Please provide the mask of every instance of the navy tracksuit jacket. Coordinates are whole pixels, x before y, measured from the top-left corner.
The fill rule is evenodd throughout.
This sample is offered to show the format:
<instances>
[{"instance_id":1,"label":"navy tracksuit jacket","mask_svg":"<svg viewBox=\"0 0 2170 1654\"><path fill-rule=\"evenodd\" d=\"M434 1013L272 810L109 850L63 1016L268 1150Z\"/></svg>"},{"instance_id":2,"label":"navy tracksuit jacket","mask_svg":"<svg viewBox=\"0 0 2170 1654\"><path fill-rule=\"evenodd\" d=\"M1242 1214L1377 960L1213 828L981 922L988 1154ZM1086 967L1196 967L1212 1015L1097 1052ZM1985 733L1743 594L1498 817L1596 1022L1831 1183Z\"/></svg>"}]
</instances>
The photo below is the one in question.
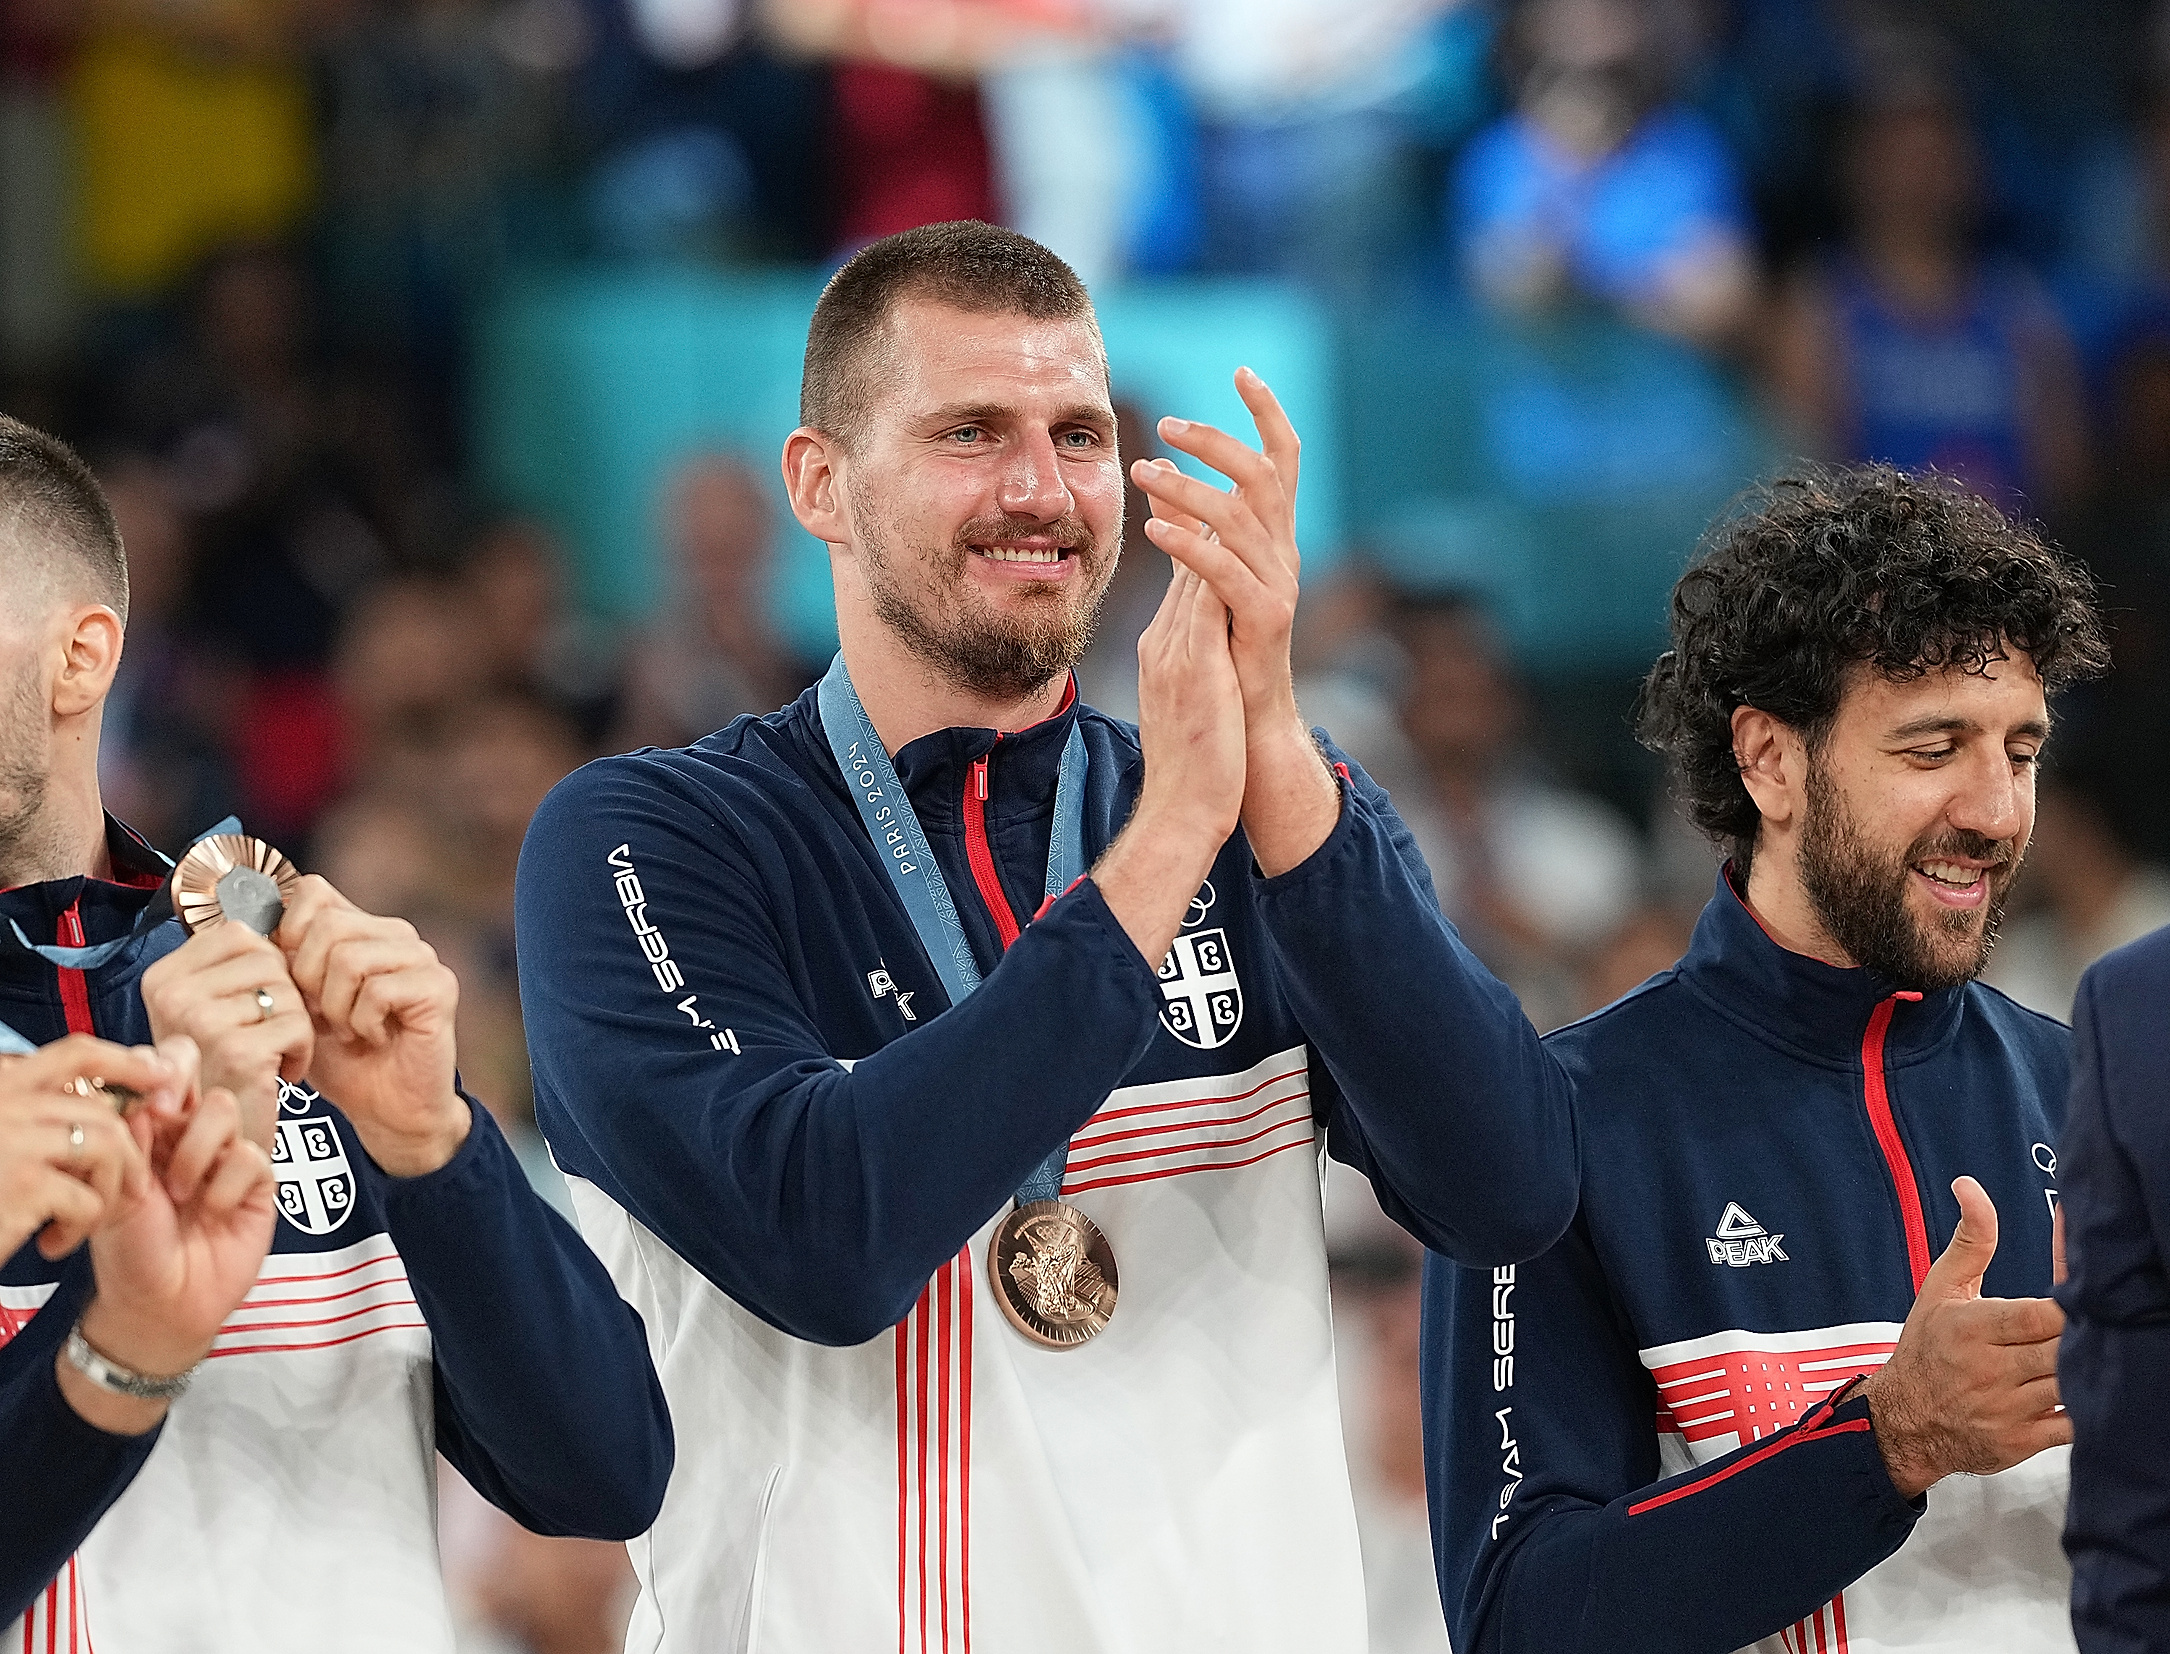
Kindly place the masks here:
<instances>
[{"instance_id":1,"label":"navy tracksuit jacket","mask_svg":"<svg viewBox=\"0 0 2170 1654\"><path fill-rule=\"evenodd\" d=\"M522 992L541 1124L564 1171L593 1181L737 1302L791 1336L835 1346L861 1343L901 1321L931 1277L1118 1086L1185 1072L1186 1048L1154 1037L1168 1000L1089 877L1048 903L1042 889L1061 751L1074 722L1088 747L1084 856L1096 861L1131 814L1144 771L1136 731L1075 701L1024 732L948 728L907 743L894 757L986 979L964 1004L951 1007L866 832L822 731L815 691L769 717L744 718L688 748L606 758L561 783L539 811L523 848L517 898ZM1238 829L1199 894L1242 958L1262 964L1245 1038L1315 1044L1313 1106L1335 1155L1367 1172L1387 1209L1429 1245L1477 1263L1529 1255L1559 1233L1571 1210L1575 1151L1568 1086L1509 992L1469 954L1439 912L1422 859L1381 788L1349 766L1339 825L1302 868L1261 878ZM656 1039L648 1011L658 1002L686 1016L683 1042ZM1031 919L1006 949L994 910ZM624 841L643 844L636 875ZM847 1074L829 1053L859 1057Z\"/></svg>"},{"instance_id":2,"label":"navy tracksuit jacket","mask_svg":"<svg viewBox=\"0 0 2170 1654\"><path fill-rule=\"evenodd\" d=\"M1905 1546L1924 1510L1891 1486L1860 1398L1832 1410L1827 1397L1887 1356L1929 1263L1958 1222L1949 1183L1962 1172L1980 1179L2000 1212L2001 1241L1982 1290L1993 1296L2042 1296L2050 1287L2054 1147L2067 1079L2069 1033L1976 982L1922 997L1787 951L1768 938L1722 876L1681 964L1545 1042L1575 1080L1582 1152L1582 1210L1562 1242L1531 1263L1480 1272L1429 1259L1424 1296L1427 1472L1443 1598L1457 1654L1721 1654L1768 1637L1792 1651L1915 1646L1919 1624L1959 1627L1970 1604L1988 1616L1976 1647L2048 1647L2033 1634L2007 1641L2003 1627L2063 1616L2053 1517L2028 1506L2057 1498L2061 1455L2040 1455L2004 1478L1954 1478L1929 1492L1926 1509L1963 1528L1955 1543L1915 1544L1895 1595L1859 1579Z\"/></svg>"},{"instance_id":3,"label":"navy tracksuit jacket","mask_svg":"<svg viewBox=\"0 0 2170 1654\"><path fill-rule=\"evenodd\" d=\"M2085 975L2075 1006L2076 1051L2068 1120L2060 1150L2070 1278L2056 1293L2069 1316L2059 1362L2061 1395L2076 1428L2066 1546L2073 1565L2073 1620L2084 1654L2138 1654L2170 1648L2170 1452L2164 1428L2165 1397L2170 1395L2170 1016L2170 930L2165 928L2102 959Z\"/></svg>"},{"instance_id":4,"label":"navy tracksuit jacket","mask_svg":"<svg viewBox=\"0 0 2170 1654\"><path fill-rule=\"evenodd\" d=\"M317 1182L325 1203L304 1210L297 1183L282 1179L273 1257L352 1246L360 1238L389 1232L402 1257L433 1346L435 1431L438 1447L484 1495L535 1531L631 1537L646 1528L661 1502L674 1455L669 1421L639 1321L575 1231L532 1192L509 1144L479 1105L467 1140L446 1167L417 1179L394 1179L375 1167L338 1109L304 1086L282 1101L282 1120L330 1119L354 1185ZM54 1287L50 1298L28 1315L0 1307L0 1626L12 1622L39 1594L145 1463L163 1430L116 1437L82 1422L59 1393L53 1358L95 1284L88 1246L50 1263L29 1243L0 1265L0 1287ZM186 939L178 919L151 925L110 961L86 971L59 968L20 945L6 926L13 920L34 943L87 947L129 935L148 903L163 899L164 858L117 823L108 822L117 882L76 878L0 891L0 1020L34 1045L82 1031L126 1045L152 1039L139 985L143 971Z\"/></svg>"}]
</instances>

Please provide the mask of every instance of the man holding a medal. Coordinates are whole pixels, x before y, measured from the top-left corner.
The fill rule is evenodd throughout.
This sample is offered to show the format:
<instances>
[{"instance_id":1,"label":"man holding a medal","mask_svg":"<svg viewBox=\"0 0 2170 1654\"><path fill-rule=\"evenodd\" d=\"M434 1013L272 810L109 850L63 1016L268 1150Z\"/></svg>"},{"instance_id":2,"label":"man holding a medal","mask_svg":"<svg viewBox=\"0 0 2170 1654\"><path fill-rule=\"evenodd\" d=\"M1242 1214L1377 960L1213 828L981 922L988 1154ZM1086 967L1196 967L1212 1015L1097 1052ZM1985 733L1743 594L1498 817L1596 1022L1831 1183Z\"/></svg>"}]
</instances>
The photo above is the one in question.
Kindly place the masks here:
<instances>
[{"instance_id":1,"label":"man holding a medal","mask_svg":"<svg viewBox=\"0 0 2170 1654\"><path fill-rule=\"evenodd\" d=\"M535 1530L625 1539L651 1522L670 1470L672 1436L639 1323L577 1235L537 1196L491 1117L459 1088L455 1068L456 979L406 922L364 913L261 840L222 830L192 845L176 865L103 811L97 775L99 720L121 653L128 590L123 545L95 478L62 443L0 417L0 1054L46 1048L0 1076L41 1077L65 1091L56 1129L90 1154L97 1109L112 1114L119 1086L157 1092L151 1071L81 1034L185 1053L145 1116L139 1134L169 1199L136 1201L82 1247L79 1224L0 1258L0 1428L9 1468L63 1458L33 1504L0 1500L0 1612L24 1605L16 1568L30 1573L28 1610L0 1631L0 1647L261 1654L295 1647L453 1652L435 1531L438 1452L502 1509ZM220 1173L157 1138L177 1109L223 1130ZM82 1428L36 1402L58 1382ZM189 1234L205 1259L185 1292ZM162 1273L140 1255L162 1237Z\"/></svg>"},{"instance_id":2,"label":"man holding a medal","mask_svg":"<svg viewBox=\"0 0 2170 1654\"><path fill-rule=\"evenodd\" d=\"M1320 1148L1368 1172L1386 1208L1431 1247L1474 1265L1514 1261L1548 1244L1571 1218L1577 1159L1568 1088L1507 991L1461 947L1385 794L1305 730L1290 685L1297 438L1263 382L1237 375L1265 452L1202 425L1164 421L1165 440L1232 479L1233 492L1140 465L1175 576L1141 646L1138 730L1078 705L1071 673L1120 548L1123 484L1104 351L1088 298L1067 266L1029 240L982 224L948 224L877 241L836 275L815 313L785 476L798 520L830 547L843 649L821 685L776 715L743 719L687 749L604 759L563 782L535 818L520 867L520 965L539 1112L590 1239L645 1319L676 1427L681 1467L635 1563L643 1588L629 1649L964 1650L1363 1650L1364 1600L1335 1393L1320 1202Z\"/></svg>"}]
</instances>

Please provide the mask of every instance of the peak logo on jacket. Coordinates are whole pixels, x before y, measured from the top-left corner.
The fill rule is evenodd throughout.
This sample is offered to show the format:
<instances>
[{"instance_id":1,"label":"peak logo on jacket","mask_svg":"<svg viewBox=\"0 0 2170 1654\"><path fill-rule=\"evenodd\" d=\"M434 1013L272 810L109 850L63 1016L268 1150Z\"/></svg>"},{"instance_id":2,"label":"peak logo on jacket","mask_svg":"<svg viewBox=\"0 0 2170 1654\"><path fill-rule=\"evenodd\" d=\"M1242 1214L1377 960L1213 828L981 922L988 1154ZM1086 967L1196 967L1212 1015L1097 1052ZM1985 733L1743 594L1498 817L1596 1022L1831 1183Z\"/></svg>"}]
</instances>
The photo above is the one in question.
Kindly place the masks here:
<instances>
[{"instance_id":1,"label":"peak logo on jacket","mask_svg":"<svg viewBox=\"0 0 2170 1654\"><path fill-rule=\"evenodd\" d=\"M1790 1260L1782 1246L1783 1232L1771 1233L1738 1203L1729 1201L1724 1208L1713 1236L1705 1239L1711 1263L1737 1267Z\"/></svg>"}]
</instances>

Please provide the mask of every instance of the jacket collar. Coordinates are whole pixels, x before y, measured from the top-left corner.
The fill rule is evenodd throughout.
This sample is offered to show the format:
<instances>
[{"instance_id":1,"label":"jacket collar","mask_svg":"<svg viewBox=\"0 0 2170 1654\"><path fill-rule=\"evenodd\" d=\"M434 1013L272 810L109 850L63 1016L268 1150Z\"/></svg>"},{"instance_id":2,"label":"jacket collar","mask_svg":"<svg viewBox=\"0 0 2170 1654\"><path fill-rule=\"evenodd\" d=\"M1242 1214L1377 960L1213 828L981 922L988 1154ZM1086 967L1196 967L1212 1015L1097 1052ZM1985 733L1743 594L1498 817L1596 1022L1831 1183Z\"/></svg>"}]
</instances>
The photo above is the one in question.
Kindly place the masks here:
<instances>
[{"instance_id":1,"label":"jacket collar","mask_svg":"<svg viewBox=\"0 0 2170 1654\"><path fill-rule=\"evenodd\" d=\"M1074 674L1059 708L1046 719L1006 735L987 728L957 727L936 731L909 742L894 755L894 764L908 795L920 809L923 826L932 834L948 825L954 813L950 807L970 783L970 768L981 758L1000 749L992 765L988 815L991 823L1042 814L1052 809L1064 747L1081 709Z\"/></svg>"},{"instance_id":2,"label":"jacket collar","mask_svg":"<svg viewBox=\"0 0 2170 1654\"><path fill-rule=\"evenodd\" d=\"M1814 1062L1849 1066L1860 1061L1864 1035L1879 1004L1898 996L1883 1045L1885 1062L1897 1065L1929 1055L1957 1031L1966 985L1920 994L1862 968L1841 968L1787 949L1766 932L1733 887L1730 862L1720 871L1714 895L1703 911L1678 974L1725 1015L1760 1038Z\"/></svg>"},{"instance_id":3,"label":"jacket collar","mask_svg":"<svg viewBox=\"0 0 2170 1654\"><path fill-rule=\"evenodd\" d=\"M149 903L160 900L171 863L144 838L109 813L105 816L107 849L115 876L109 880L80 875L0 891L0 982L49 982L53 966L19 944L7 921L13 920L35 944L59 944L61 917L73 908L82 926L84 944L95 945L129 935ZM107 969L130 969L140 949L126 948Z\"/></svg>"}]
</instances>

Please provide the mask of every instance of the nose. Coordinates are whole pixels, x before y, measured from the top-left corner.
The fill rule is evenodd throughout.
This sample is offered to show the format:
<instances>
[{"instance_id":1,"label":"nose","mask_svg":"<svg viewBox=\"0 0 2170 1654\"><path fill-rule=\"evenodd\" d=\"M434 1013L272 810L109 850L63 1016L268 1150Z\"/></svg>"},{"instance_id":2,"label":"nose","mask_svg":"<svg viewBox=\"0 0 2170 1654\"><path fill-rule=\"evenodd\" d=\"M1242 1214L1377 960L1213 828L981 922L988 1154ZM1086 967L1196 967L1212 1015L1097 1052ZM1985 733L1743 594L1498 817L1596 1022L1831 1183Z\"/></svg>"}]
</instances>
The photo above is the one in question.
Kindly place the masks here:
<instances>
[{"instance_id":1,"label":"nose","mask_svg":"<svg viewBox=\"0 0 2170 1654\"><path fill-rule=\"evenodd\" d=\"M1051 438L1047 432L1037 432L1014 444L1000 480L998 503L1006 514L1044 522L1056 521L1074 510L1074 501Z\"/></svg>"},{"instance_id":2,"label":"nose","mask_svg":"<svg viewBox=\"0 0 2170 1654\"><path fill-rule=\"evenodd\" d=\"M2034 771L2031 766L2016 767L2000 749L1986 747L1980 763L1970 766L1965 783L1948 805L1947 817L1952 826L1998 840L2012 839L2022 831L2031 807Z\"/></svg>"}]
</instances>

